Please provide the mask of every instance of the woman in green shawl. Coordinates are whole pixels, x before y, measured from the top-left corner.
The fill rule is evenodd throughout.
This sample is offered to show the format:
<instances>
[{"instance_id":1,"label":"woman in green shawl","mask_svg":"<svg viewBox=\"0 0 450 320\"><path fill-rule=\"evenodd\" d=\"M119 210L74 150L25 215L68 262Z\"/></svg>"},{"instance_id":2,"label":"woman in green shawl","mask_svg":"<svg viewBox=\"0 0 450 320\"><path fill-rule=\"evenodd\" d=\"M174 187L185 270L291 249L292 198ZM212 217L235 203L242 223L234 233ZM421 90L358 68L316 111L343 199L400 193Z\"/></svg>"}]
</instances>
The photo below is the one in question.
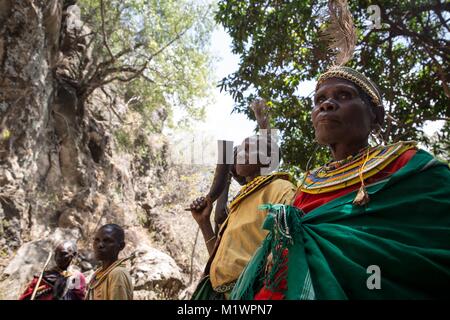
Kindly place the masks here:
<instances>
[{"instance_id":1,"label":"woman in green shawl","mask_svg":"<svg viewBox=\"0 0 450 320\"><path fill-rule=\"evenodd\" d=\"M270 232L241 275L231 295L231 299L425 299L450 297L450 174L449 166L438 161L428 153L417 148L413 142L399 142L393 145L370 147L367 140L371 132L380 129L384 116L380 92L374 83L357 71L346 67L334 67L320 76L317 83L311 117L318 143L329 146L334 160L306 174L291 206L268 204L262 208L270 211L263 226Z\"/></svg>"}]
</instances>

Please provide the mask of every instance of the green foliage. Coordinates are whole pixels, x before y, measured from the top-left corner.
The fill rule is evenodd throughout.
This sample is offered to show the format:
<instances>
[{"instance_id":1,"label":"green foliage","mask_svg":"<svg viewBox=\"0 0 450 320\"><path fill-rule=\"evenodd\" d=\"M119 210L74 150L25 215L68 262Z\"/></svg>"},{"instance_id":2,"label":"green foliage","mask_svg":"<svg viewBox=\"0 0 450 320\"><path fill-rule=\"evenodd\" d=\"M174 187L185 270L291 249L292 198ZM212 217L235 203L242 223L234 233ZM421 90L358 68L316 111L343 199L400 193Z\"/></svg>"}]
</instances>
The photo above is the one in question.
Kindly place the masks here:
<instances>
[{"instance_id":1,"label":"green foliage","mask_svg":"<svg viewBox=\"0 0 450 320\"><path fill-rule=\"evenodd\" d=\"M324 148L314 154L314 134L309 114L312 107L311 97L298 97L297 88L303 81L314 80L331 65L331 53L326 49L328 44L320 39L320 31L325 27L323 16L327 1L310 0L220 0L216 18L232 37L234 53L240 55L241 61L238 71L221 80L221 89L229 92L236 102L235 110L246 114L254 119L247 106L257 95L271 102L272 126L281 130L284 162L287 167L297 165L293 170L302 171L313 153L312 163L321 163L329 156ZM450 5L435 1L382 0L377 2L359 0L349 1L358 31L358 46L350 66L365 74L378 84L384 94L385 107L392 117L387 119L383 135L386 141L395 141L411 139L420 141L438 154L450 157L449 148L450 128L448 124L450 114L448 90L450 49L449 44L448 24ZM422 127L426 120L446 119L447 123L439 137L441 146L424 136ZM381 10L382 29L371 28L367 9L370 4L378 4Z\"/></svg>"},{"instance_id":2,"label":"green foliage","mask_svg":"<svg viewBox=\"0 0 450 320\"><path fill-rule=\"evenodd\" d=\"M170 117L174 105L188 111L189 116L196 119L202 118L204 113L203 106L195 102L208 96L213 81L209 75L211 56L208 46L213 25L212 10L211 6L194 0L107 0L79 0L78 4L82 11L83 20L92 30L95 36L92 44L93 52L93 66L100 66L102 81L107 82L113 79L120 84L119 89L131 107L142 114L148 129L152 131L161 130L150 120L154 110L164 110L165 114ZM86 81L98 83L94 75L89 77L89 72ZM102 66L108 64L107 70ZM116 72L109 74L110 70Z\"/></svg>"},{"instance_id":3,"label":"green foliage","mask_svg":"<svg viewBox=\"0 0 450 320\"><path fill-rule=\"evenodd\" d=\"M129 133L122 129L119 129L114 132L115 139L119 147L119 149L125 152L131 152L133 149L133 143L132 138L131 138Z\"/></svg>"}]
</instances>

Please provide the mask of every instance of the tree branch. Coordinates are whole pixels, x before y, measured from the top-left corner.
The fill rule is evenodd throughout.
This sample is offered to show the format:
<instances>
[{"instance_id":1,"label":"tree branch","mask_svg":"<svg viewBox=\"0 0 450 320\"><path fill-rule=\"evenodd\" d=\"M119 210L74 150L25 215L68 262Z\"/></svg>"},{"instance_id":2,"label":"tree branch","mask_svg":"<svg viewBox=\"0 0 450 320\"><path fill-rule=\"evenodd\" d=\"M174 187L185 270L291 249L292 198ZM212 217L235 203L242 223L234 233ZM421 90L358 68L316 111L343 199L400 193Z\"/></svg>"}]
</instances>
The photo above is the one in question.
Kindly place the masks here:
<instances>
[{"instance_id":1,"label":"tree branch","mask_svg":"<svg viewBox=\"0 0 450 320\"><path fill-rule=\"evenodd\" d=\"M438 18L442 24L447 30L448 31L450 32L450 28L447 24L448 19L446 22L441 13L442 12L435 12Z\"/></svg>"},{"instance_id":2,"label":"tree branch","mask_svg":"<svg viewBox=\"0 0 450 320\"><path fill-rule=\"evenodd\" d=\"M383 11L381 11L383 20L387 21L391 27L398 35L402 35L410 37L410 38L419 40L420 43L424 44L428 44L432 47L434 51L439 52L440 56L442 52L445 56L450 54L450 50L440 43L434 40L430 37L426 37L420 34L411 31L400 21L394 21L389 19L388 15Z\"/></svg>"},{"instance_id":3,"label":"tree branch","mask_svg":"<svg viewBox=\"0 0 450 320\"><path fill-rule=\"evenodd\" d=\"M108 45L108 39L105 28L105 9L103 0L100 0L101 14L101 24L103 43L109 54L110 58L99 63L91 69L92 71L87 74L81 82L80 88L82 88L81 94L85 99L97 88L105 85L114 81L128 82L140 76L147 81L155 83L155 81L143 73L149 62L155 57L160 54L171 45L182 37L195 24L192 24L181 32L177 32L175 37L169 41L148 57L146 58L148 59L143 66L139 68L127 65L123 65L117 67L113 65L123 56L145 45L143 42L138 43L133 47L126 48L114 55ZM129 77L125 77L118 75L108 78L108 76L115 74L123 73L124 72L133 74Z\"/></svg>"},{"instance_id":4,"label":"tree branch","mask_svg":"<svg viewBox=\"0 0 450 320\"><path fill-rule=\"evenodd\" d=\"M115 58L109 46L108 45L107 38L105 30L104 11L104 4L103 0L100 0L101 14L101 23L103 38L103 42L107 50L110 55L113 62L114 62Z\"/></svg>"},{"instance_id":5,"label":"tree branch","mask_svg":"<svg viewBox=\"0 0 450 320\"><path fill-rule=\"evenodd\" d=\"M154 57L158 55L162 52L172 44L176 41L180 39L193 25L192 23L190 26L180 33L176 33L178 34L171 40L163 46L150 56L150 60L154 58Z\"/></svg>"},{"instance_id":6,"label":"tree branch","mask_svg":"<svg viewBox=\"0 0 450 320\"><path fill-rule=\"evenodd\" d=\"M449 88L447 83L446 74L442 68L440 64L431 52L427 47L428 46L424 46L424 47L427 52L429 56L432 60L436 66L438 76L442 82L442 86L445 94L449 99L450 97L450 88Z\"/></svg>"},{"instance_id":7,"label":"tree branch","mask_svg":"<svg viewBox=\"0 0 450 320\"><path fill-rule=\"evenodd\" d=\"M111 96L106 91L102 86L101 88L102 92L109 98L110 102L110 103L107 104L108 108L113 112L120 121L121 123L125 123L125 121L123 119L116 111L112 106L112 100L113 100Z\"/></svg>"}]
</instances>

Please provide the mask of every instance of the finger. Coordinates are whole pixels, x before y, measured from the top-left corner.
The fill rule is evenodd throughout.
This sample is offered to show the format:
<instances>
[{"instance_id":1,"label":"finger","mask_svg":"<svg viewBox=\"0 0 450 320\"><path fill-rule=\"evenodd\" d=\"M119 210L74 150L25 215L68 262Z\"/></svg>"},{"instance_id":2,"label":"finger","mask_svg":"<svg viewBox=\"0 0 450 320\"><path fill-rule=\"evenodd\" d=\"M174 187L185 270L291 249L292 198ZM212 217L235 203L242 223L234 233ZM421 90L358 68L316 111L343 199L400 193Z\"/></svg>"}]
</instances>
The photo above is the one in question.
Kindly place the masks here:
<instances>
[{"instance_id":1,"label":"finger","mask_svg":"<svg viewBox=\"0 0 450 320\"><path fill-rule=\"evenodd\" d=\"M205 203L201 203L199 204L198 205L198 209L200 210L204 208L206 206Z\"/></svg>"}]
</instances>

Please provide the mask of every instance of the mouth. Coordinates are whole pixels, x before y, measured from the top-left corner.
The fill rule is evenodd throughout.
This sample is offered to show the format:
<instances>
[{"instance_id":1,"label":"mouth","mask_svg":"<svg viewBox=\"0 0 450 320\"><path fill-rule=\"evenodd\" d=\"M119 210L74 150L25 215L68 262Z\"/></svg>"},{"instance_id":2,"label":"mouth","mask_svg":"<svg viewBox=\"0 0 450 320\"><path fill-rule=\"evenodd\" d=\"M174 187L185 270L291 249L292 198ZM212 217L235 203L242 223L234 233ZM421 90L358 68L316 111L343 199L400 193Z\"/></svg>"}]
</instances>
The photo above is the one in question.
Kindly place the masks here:
<instances>
[{"instance_id":1,"label":"mouth","mask_svg":"<svg viewBox=\"0 0 450 320\"><path fill-rule=\"evenodd\" d=\"M340 122L337 121L328 119L325 119L321 120L317 123L322 124L336 124Z\"/></svg>"},{"instance_id":2,"label":"mouth","mask_svg":"<svg viewBox=\"0 0 450 320\"><path fill-rule=\"evenodd\" d=\"M335 124L340 123L340 121L334 117L326 116L322 116L324 117L319 117L317 121L318 124Z\"/></svg>"},{"instance_id":3,"label":"mouth","mask_svg":"<svg viewBox=\"0 0 450 320\"><path fill-rule=\"evenodd\" d=\"M95 250L95 253L97 257L104 257L106 254L107 253L103 250Z\"/></svg>"}]
</instances>

